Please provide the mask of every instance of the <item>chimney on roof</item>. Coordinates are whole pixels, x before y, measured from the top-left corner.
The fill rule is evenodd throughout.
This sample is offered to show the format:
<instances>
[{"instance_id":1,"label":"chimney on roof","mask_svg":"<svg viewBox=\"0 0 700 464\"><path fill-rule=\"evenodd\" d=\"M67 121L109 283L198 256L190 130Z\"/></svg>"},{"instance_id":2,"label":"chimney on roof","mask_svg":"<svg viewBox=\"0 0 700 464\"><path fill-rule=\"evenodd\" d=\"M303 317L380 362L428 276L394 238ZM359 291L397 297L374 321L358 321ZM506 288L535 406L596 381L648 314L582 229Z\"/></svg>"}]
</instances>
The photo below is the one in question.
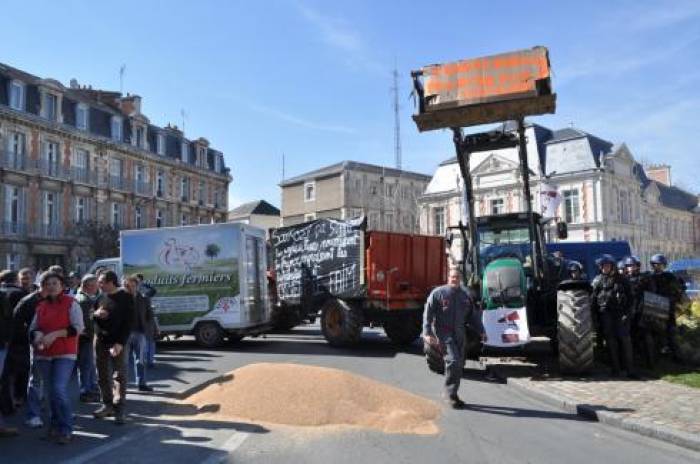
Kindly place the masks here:
<instances>
[{"instance_id":1,"label":"chimney on roof","mask_svg":"<svg viewBox=\"0 0 700 464\"><path fill-rule=\"evenodd\" d=\"M141 97L137 95L126 94L128 95L120 99L120 107L123 113L128 116L137 115L141 115Z\"/></svg>"},{"instance_id":2,"label":"chimney on roof","mask_svg":"<svg viewBox=\"0 0 700 464\"><path fill-rule=\"evenodd\" d=\"M78 83L77 79L73 78L71 80L70 78L69 87L72 89L79 89L80 87Z\"/></svg>"},{"instance_id":3,"label":"chimney on roof","mask_svg":"<svg viewBox=\"0 0 700 464\"><path fill-rule=\"evenodd\" d=\"M671 167L665 164L653 165L653 164L645 167L646 175L651 179L658 182L670 187L672 185L671 180Z\"/></svg>"}]
</instances>

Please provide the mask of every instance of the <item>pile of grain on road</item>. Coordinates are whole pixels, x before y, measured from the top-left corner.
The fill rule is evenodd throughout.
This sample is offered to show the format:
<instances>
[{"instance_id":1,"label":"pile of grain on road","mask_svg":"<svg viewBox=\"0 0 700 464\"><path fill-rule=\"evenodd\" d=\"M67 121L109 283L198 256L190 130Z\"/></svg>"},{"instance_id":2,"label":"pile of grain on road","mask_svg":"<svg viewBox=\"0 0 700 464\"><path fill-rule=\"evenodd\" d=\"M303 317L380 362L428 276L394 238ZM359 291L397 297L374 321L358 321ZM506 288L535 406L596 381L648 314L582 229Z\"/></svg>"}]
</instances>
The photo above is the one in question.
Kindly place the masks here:
<instances>
[{"instance_id":1,"label":"pile of grain on road","mask_svg":"<svg viewBox=\"0 0 700 464\"><path fill-rule=\"evenodd\" d=\"M213 415L219 418L239 419L254 422L299 426L352 426L376 429L390 433L434 434L439 431L435 423L441 409L433 402L400 389L340 370L313 366L290 364L261 363L246 366L230 372L232 379L210 386L187 399L203 410L217 410Z\"/></svg>"}]
</instances>

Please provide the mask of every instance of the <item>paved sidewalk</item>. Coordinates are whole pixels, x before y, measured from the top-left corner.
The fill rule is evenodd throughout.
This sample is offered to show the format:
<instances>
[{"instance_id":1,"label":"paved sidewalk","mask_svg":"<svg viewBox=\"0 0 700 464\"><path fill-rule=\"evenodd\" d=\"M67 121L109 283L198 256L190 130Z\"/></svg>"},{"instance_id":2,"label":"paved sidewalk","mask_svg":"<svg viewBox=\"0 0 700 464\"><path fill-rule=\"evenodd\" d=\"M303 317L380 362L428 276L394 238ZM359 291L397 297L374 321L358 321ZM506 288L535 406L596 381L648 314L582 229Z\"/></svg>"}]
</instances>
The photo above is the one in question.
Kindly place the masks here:
<instances>
[{"instance_id":1,"label":"paved sidewalk","mask_svg":"<svg viewBox=\"0 0 700 464\"><path fill-rule=\"evenodd\" d=\"M572 412L596 419L604 423L700 451L700 390L655 379L635 381L609 378L601 375L595 375L589 378L560 378L541 373L531 364L514 362L502 363L498 360L486 361L496 375L506 380L508 384L534 397Z\"/></svg>"}]
</instances>

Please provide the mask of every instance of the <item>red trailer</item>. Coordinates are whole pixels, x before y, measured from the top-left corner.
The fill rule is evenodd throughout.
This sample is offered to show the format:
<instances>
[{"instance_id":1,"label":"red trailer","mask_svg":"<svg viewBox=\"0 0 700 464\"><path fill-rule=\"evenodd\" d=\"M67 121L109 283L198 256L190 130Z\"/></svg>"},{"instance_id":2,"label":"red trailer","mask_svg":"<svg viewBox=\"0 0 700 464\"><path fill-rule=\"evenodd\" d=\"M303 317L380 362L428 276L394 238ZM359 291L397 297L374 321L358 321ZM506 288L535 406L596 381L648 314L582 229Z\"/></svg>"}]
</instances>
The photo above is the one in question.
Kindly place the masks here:
<instances>
[{"instance_id":1,"label":"red trailer","mask_svg":"<svg viewBox=\"0 0 700 464\"><path fill-rule=\"evenodd\" d=\"M390 339L397 344L410 344L420 335L422 310L427 297L433 288L445 282L447 269L444 239L439 237L376 231L364 231L364 222L324 219L273 231L271 237L278 296L278 314L284 315L283 320L290 321L289 314L296 314L300 318L313 318L320 313L321 328L325 338L333 345L349 345L359 341L363 326L382 326Z\"/></svg>"}]
</instances>

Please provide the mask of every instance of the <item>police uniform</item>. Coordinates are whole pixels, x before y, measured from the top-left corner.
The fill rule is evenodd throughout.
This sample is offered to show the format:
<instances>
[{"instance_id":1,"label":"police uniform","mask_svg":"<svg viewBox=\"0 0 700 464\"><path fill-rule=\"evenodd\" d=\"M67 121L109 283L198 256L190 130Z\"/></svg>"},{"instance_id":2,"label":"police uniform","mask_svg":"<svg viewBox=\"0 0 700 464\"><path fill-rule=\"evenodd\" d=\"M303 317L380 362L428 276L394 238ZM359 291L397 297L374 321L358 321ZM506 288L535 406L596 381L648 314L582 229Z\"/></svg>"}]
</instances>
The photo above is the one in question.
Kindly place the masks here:
<instances>
[{"instance_id":1,"label":"police uniform","mask_svg":"<svg viewBox=\"0 0 700 464\"><path fill-rule=\"evenodd\" d=\"M679 359L679 352L675 338L676 330L676 310L677 304L681 301L684 291L682 283L673 273L667 271L663 271L658 273L653 273L649 276L648 283L648 289L652 292L669 298L670 310L666 330L666 344L674 359Z\"/></svg>"},{"instance_id":2,"label":"police uniform","mask_svg":"<svg viewBox=\"0 0 700 464\"><path fill-rule=\"evenodd\" d=\"M613 268L610 274L598 274L592 284L592 309L598 312L610 358L613 374L618 375L620 371L620 351L622 352L624 364L629 376L633 373L633 357L630 333L630 310L631 296L629 284L624 277Z\"/></svg>"},{"instance_id":3,"label":"police uniform","mask_svg":"<svg viewBox=\"0 0 700 464\"><path fill-rule=\"evenodd\" d=\"M483 330L480 312L475 305L473 300L464 289L459 287L455 288L449 285L444 285L433 290L429 296L425 306L423 322L423 336L433 336L437 338L444 356L445 368L445 392L448 398L456 399L463 371L466 336L465 326L467 322L481 334Z\"/></svg>"},{"instance_id":4,"label":"police uniform","mask_svg":"<svg viewBox=\"0 0 700 464\"><path fill-rule=\"evenodd\" d=\"M655 344L652 331L649 327L646 327L642 318L642 304L644 291L648 290L649 280L649 275L646 273L637 273L627 275L631 293L631 315L632 319L631 328L631 336L634 349L641 353L646 367L652 369L654 366L654 358Z\"/></svg>"}]
</instances>

